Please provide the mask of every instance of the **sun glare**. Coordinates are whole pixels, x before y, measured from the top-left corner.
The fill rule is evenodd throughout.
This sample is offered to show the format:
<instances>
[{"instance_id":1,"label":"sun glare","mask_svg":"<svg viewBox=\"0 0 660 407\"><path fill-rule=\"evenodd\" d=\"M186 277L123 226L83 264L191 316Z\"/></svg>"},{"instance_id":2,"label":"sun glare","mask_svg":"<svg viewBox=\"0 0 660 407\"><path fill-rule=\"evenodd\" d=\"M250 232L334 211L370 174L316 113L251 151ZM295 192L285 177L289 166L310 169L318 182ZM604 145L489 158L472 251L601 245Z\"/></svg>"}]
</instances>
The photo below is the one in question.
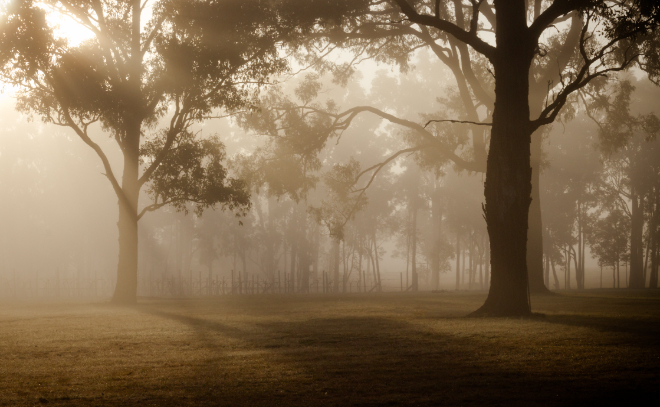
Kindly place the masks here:
<instances>
[{"instance_id":1,"label":"sun glare","mask_svg":"<svg viewBox=\"0 0 660 407\"><path fill-rule=\"evenodd\" d=\"M74 20L72 18L60 15L54 12L49 12L48 19L49 23L54 27L56 36L67 39L70 45L77 45L85 40L93 37L93 33ZM0 0L0 10L4 9L12 0ZM49 9L44 5L44 9Z\"/></svg>"},{"instance_id":2,"label":"sun glare","mask_svg":"<svg viewBox=\"0 0 660 407\"><path fill-rule=\"evenodd\" d=\"M55 29L56 36L66 38L69 44L74 46L79 44L83 41L93 37L93 33L89 30L70 17L61 15L51 12L48 16L48 21Z\"/></svg>"}]
</instances>

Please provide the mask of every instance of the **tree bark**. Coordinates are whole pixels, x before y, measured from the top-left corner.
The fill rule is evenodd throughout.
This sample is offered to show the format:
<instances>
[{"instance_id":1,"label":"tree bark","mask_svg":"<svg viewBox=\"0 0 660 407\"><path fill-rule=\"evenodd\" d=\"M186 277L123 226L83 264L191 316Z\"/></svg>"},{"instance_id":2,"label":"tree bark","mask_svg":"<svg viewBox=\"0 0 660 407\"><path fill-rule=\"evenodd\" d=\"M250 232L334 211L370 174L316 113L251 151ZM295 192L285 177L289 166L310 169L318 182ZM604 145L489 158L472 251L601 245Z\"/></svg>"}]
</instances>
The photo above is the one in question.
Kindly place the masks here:
<instances>
[{"instance_id":1,"label":"tree bark","mask_svg":"<svg viewBox=\"0 0 660 407\"><path fill-rule=\"evenodd\" d=\"M485 187L485 207L487 226L491 244L491 285L488 296L483 306L474 315L519 316L531 314L526 250L532 174L530 160L530 149L532 129L530 125L529 97L529 71L536 44L528 44L525 0L496 0L497 18L496 38L497 54L493 60L496 82L495 92L496 96Z\"/></svg>"},{"instance_id":2,"label":"tree bark","mask_svg":"<svg viewBox=\"0 0 660 407\"><path fill-rule=\"evenodd\" d=\"M123 304L133 304L137 302L138 260L138 218L137 209L139 193L138 175L139 161L139 147L140 125L132 125L132 131L127 133L124 149L124 162L122 180L122 192L125 197L118 197L119 215L118 224L118 236L119 248L117 272L117 282L112 299L112 303Z\"/></svg>"},{"instance_id":3,"label":"tree bark","mask_svg":"<svg viewBox=\"0 0 660 407\"><path fill-rule=\"evenodd\" d=\"M544 283L543 278L543 247L542 218L540 196L540 166L542 147L542 140L541 131L537 131L532 135L531 148L531 171L532 175L531 184L531 200L528 218L527 245L527 252L526 257L529 279L529 288L531 293L536 294L548 294L549 290Z\"/></svg>"}]
</instances>

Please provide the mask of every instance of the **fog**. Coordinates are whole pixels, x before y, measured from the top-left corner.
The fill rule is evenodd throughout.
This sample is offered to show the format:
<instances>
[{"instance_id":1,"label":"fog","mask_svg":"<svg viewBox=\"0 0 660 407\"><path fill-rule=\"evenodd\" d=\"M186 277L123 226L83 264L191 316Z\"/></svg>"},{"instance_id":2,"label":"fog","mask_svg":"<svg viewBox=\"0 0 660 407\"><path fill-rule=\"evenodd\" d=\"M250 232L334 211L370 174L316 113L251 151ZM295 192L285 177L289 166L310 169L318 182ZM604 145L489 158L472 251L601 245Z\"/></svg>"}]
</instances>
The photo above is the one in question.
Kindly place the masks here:
<instances>
[{"instance_id":1,"label":"fog","mask_svg":"<svg viewBox=\"0 0 660 407\"><path fill-rule=\"evenodd\" d=\"M251 122L260 113L250 113L229 118L209 120L196 127L203 134L218 134L225 145L231 171L259 179L251 181L252 207L244 217L236 217L232 210L208 209L200 216L192 211L186 214L168 206L146 214L139 223L139 296L198 296L244 292L301 292L299 244L309 251L310 292L330 291L334 261L330 225L311 213L332 199L323 178L337 165L356 161L360 169L371 168L405 147L411 136L405 128L368 112L358 117L336 138L329 140L317 153L318 166L304 174L310 181L302 188L292 184L299 175L294 150L290 172L263 175L263 170L243 161L284 159L271 154L286 154L267 131ZM117 201L97 155L69 129L48 124L15 111L12 94L3 96L0 147L0 180L3 193L0 203L0 295L6 298L95 296L109 298L116 283L117 253ZM365 202L344 225L339 264L340 292L410 290L412 286L412 214L417 211L415 271L419 276L419 290L488 290L488 237L482 209L484 173L462 170L448 161L407 153L387 163L364 192ZM552 289L578 288L574 264L580 266L578 237L581 232L584 243L584 288L626 287L627 255L621 255L619 283L613 283L612 266L592 251L593 222L607 215L608 188L620 188L601 176L609 164L627 160L599 151L598 125L581 110L571 119L554 125L545 132L541 197L545 244L544 271L546 285ZM417 52L407 73L370 64L358 69L342 87L328 73L314 78L319 87L312 103L323 105L332 99L341 109L370 105L404 120L417 121L438 116L457 95L445 67L424 51ZM652 113L660 94L655 87L633 77L623 77L635 84L630 106L634 113ZM281 85L262 91L262 98L294 99L310 76L283 77ZM470 157L467 125L443 124L437 130L454 141L459 155ZM121 151L98 125L90 131L95 141L105 148L114 168L121 168ZM591 188L584 213L590 220L578 220L574 211L582 188ZM351 189L358 190L365 186L373 172L365 173ZM644 149L656 150L656 141L639 141ZM570 258L573 276L566 266L567 252L576 251ZM630 206L630 200L622 194L618 204ZM378 265L373 256L373 239L378 247ZM146 206L150 198L142 194L140 207ZM631 231L623 228L619 232L626 240ZM652 267L645 253L647 270Z\"/></svg>"},{"instance_id":2,"label":"fog","mask_svg":"<svg viewBox=\"0 0 660 407\"><path fill-rule=\"evenodd\" d=\"M652 0L533 0L0 0L0 399L0 405L318 406L399 405L646 405L656 399L660 382L660 59L660 3Z\"/></svg>"}]
</instances>

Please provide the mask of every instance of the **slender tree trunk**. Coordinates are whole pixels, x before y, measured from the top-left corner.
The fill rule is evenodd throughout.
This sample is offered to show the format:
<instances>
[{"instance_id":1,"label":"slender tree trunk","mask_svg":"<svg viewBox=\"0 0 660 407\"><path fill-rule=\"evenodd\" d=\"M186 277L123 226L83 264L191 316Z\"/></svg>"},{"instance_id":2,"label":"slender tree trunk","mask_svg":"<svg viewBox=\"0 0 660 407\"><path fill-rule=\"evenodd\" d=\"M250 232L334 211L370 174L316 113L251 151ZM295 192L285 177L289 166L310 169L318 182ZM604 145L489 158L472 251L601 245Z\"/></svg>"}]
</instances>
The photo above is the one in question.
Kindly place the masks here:
<instances>
[{"instance_id":1,"label":"slender tree trunk","mask_svg":"<svg viewBox=\"0 0 660 407\"><path fill-rule=\"evenodd\" d=\"M382 291L381 276L379 264L378 252L378 248L376 240L376 234L374 230L373 237L373 245L375 261L375 268L377 280L376 282L378 286L377 291L380 292Z\"/></svg>"},{"instance_id":2,"label":"slender tree trunk","mask_svg":"<svg viewBox=\"0 0 660 407\"><path fill-rule=\"evenodd\" d=\"M649 288L658 288L658 242L654 237L654 245L651 256L651 262L650 279Z\"/></svg>"},{"instance_id":3,"label":"slender tree trunk","mask_svg":"<svg viewBox=\"0 0 660 407\"><path fill-rule=\"evenodd\" d=\"M550 261L554 279L554 286L557 291L559 288L559 282L555 267L554 262L551 258Z\"/></svg>"},{"instance_id":4,"label":"slender tree trunk","mask_svg":"<svg viewBox=\"0 0 660 407\"><path fill-rule=\"evenodd\" d=\"M618 288L616 287L616 283L617 269L618 263L613 265L613 288Z\"/></svg>"},{"instance_id":5,"label":"slender tree trunk","mask_svg":"<svg viewBox=\"0 0 660 407\"><path fill-rule=\"evenodd\" d=\"M566 282L564 283L565 287L564 288L568 290L572 289L571 288L571 246L567 246L566 253Z\"/></svg>"},{"instance_id":6,"label":"slender tree trunk","mask_svg":"<svg viewBox=\"0 0 660 407\"><path fill-rule=\"evenodd\" d=\"M546 254L545 257L544 277L544 282L547 288L548 285L549 287L550 267L550 260L549 255Z\"/></svg>"},{"instance_id":7,"label":"slender tree trunk","mask_svg":"<svg viewBox=\"0 0 660 407\"><path fill-rule=\"evenodd\" d=\"M631 227L630 250L630 271L629 288L645 288L645 283L643 273L643 230L644 222L643 199L634 189L631 194Z\"/></svg>"},{"instance_id":8,"label":"slender tree trunk","mask_svg":"<svg viewBox=\"0 0 660 407\"><path fill-rule=\"evenodd\" d=\"M462 255L462 259L461 278L461 284L465 289L465 284L466 264L466 248L462 248L461 257Z\"/></svg>"},{"instance_id":9,"label":"slender tree trunk","mask_svg":"<svg viewBox=\"0 0 660 407\"><path fill-rule=\"evenodd\" d=\"M362 272L362 263L363 255L362 250L360 250L358 264L358 292L361 292Z\"/></svg>"},{"instance_id":10,"label":"slender tree trunk","mask_svg":"<svg viewBox=\"0 0 660 407\"><path fill-rule=\"evenodd\" d=\"M461 250L460 243L461 239L460 232L457 232L456 239L456 290L457 292L460 288L460 260Z\"/></svg>"},{"instance_id":11,"label":"slender tree trunk","mask_svg":"<svg viewBox=\"0 0 660 407\"><path fill-rule=\"evenodd\" d=\"M412 234L412 253L411 257L412 265L411 263L412 279L412 291L418 291L418 277L416 264L417 244L417 209L415 206L413 209Z\"/></svg>"},{"instance_id":12,"label":"slender tree trunk","mask_svg":"<svg viewBox=\"0 0 660 407\"><path fill-rule=\"evenodd\" d=\"M301 243L299 249L299 267L301 276L300 287L299 291L305 293L309 293L310 279L310 265L309 240L305 238ZM305 230L302 232L306 234Z\"/></svg>"},{"instance_id":13,"label":"slender tree trunk","mask_svg":"<svg viewBox=\"0 0 660 407\"><path fill-rule=\"evenodd\" d=\"M469 248L468 255L469 253L468 262L468 285L469 289L473 289L475 269L474 255L474 230L470 237L469 244Z\"/></svg>"},{"instance_id":14,"label":"slender tree trunk","mask_svg":"<svg viewBox=\"0 0 660 407\"><path fill-rule=\"evenodd\" d=\"M480 289L483 290L484 288L484 273L483 271L484 265L483 256L484 258L485 245L483 235L482 237L482 250L479 257L479 277Z\"/></svg>"},{"instance_id":15,"label":"slender tree trunk","mask_svg":"<svg viewBox=\"0 0 660 407\"><path fill-rule=\"evenodd\" d=\"M643 273L644 281L646 281L647 277L647 272L649 264L649 260L651 248L651 242L652 238L650 234L649 233L649 238L648 238L645 246L644 257Z\"/></svg>"},{"instance_id":16,"label":"slender tree trunk","mask_svg":"<svg viewBox=\"0 0 660 407\"><path fill-rule=\"evenodd\" d=\"M433 234L433 248L431 256L431 271L432 275L431 284L433 290L439 290L440 259L440 251L442 240L441 228L442 222L441 198L437 180L435 180L435 189L432 200L432 212Z\"/></svg>"},{"instance_id":17,"label":"slender tree trunk","mask_svg":"<svg viewBox=\"0 0 660 407\"><path fill-rule=\"evenodd\" d=\"M298 244L294 242L293 241L291 247L290 270L290 282L291 290L295 290L296 263L296 261L298 257Z\"/></svg>"},{"instance_id":18,"label":"slender tree trunk","mask_svg":"<svg viewBox=\"0 0 660 407\"><path fill-rule=\"evenodd\" d=\"M333 292L335 293L339 292L339 273L340 251L340 241L336 239L333 239L334 251L333 277Z\"/></svg>"},{"instance_id":19,"label":"slender tree trunk","mask_svg":"<svg viewBox=\"0 0 660 407\"><path fill-rule=\"evenodd\" d=\"M536 45L527 42L527 14L524 0L495 0L497 24L496 31L497 54L493 60L496 82L495 92L496 96L485 186L485 213L491 246L492 281L486 303L475 313L479 315L517 316L529 315L531 311L526 249L532 174L530 160L531 133L529 103L529 70Z\"/></svg>"},{"instance_id":20,"label":"slender tree trunk","mask_svg":"<svg viewBox=\"0 0 660 407\"><path fill-rule=\"evenodd\" d=\"M583 275L584 271L582 266L583 264L583 245L582 243L583 239L582 228L581 205L578 198L577 205L577 210L578 218L577 216L578 226L578 248L577 259L575 259L579 262L575 264L576 268L576 281L577 289L581 290L584 288L582 283L583 281Z\"/></svg>"},{"instance_id":21,"label":"slender tree trunk","mask_svg":"<svg viewBox=\"0 0 660 407\"><path fill-rule=\"evenodd\" d=\"M408 213L407 224L407 239L406 266L406 289L410 288L409 283L409 276L410 256L411 240L410 227L411 229L410 213Z\"/></svg>"}]
</instances>

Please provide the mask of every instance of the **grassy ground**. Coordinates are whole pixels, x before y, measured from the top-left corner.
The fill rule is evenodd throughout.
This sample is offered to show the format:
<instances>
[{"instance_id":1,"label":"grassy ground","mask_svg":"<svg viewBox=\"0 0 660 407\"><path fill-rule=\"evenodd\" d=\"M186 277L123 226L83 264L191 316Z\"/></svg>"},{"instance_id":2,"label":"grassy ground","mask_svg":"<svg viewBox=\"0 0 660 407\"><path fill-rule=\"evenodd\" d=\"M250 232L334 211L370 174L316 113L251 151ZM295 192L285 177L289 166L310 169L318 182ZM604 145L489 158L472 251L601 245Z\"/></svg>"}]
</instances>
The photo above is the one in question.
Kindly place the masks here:
<instances>
[{"instance_id":1,"label":"grassy ground","mask_svg":"<svg viewBox=\"0 0 660 407\"><path fill-rule=\"evenodd\" d=\"M64 302L0 304L0 404L5 405L282 405L525 405L605 405L617 400L658 406L660 385L660 292L591 291L533 298L534 311L545 315L529 319L479 319L463 317L482 303L485 294L443 293L328 296L239 296L199 300L144 300L134 308L117 308L105 303Z\"/></svg>"}]
</instances>

